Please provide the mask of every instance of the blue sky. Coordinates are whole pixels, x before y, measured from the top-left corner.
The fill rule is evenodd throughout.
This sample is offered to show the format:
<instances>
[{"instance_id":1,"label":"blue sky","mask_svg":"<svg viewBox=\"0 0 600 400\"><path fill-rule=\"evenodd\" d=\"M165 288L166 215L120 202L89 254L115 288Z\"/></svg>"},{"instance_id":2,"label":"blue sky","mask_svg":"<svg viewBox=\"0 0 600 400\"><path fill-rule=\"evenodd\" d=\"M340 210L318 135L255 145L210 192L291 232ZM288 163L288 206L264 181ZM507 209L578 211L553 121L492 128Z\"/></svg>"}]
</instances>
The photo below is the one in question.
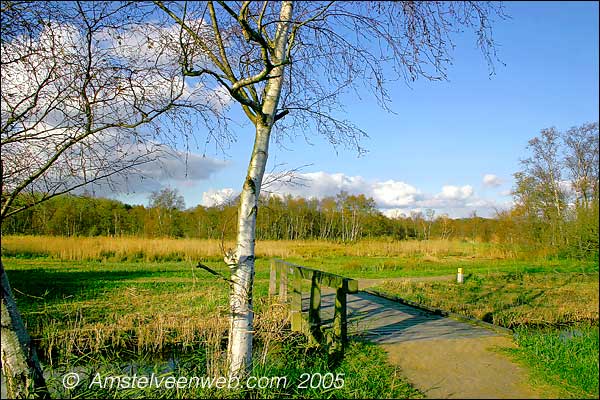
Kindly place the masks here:
<instances>
[{"instance_id":1,"label":"blue sky","mask_svg":"<svg viewBox=\"0 0 600 400\"><path fill-rule=\"evenodd\" d=\"M511 197L507 194L513 184L512 174L519 169L519 159L525 157L527 141L537 135L541 129L555 125L560 131L585 122L597 121L599 105L598 2L507 2L505 7L510 19L497 21L493 28L498 55L503 64L495 63L495 75L491 76L485 60L476 46L472 34L457 37L453 63L448 70L448 81L434 82L421 79L408 86L402 81L390 86L392 114L384 112L368 94L359 100L349 95L345 98L346 117L365 130L370 136L361 143L369 152L359 158L354 150L335 148L322 138L314 135L309 145L303 138L286 142L284 148L272 143L268 170L276 163L286 162L289 168L312 164L304 169L307 186L278 189L296 195L320 197L336 193L341 189L373 195L381 209L389 214L434 208L437 214L447 213L455 217L468 215L474 211L483 216L493 216L493 209L510 206ZM208 205L228 195L235 194L241 188L252 146L253 128L248 122L239 128L238 140L225 155L209 147L205 159L190 163L190 168L208 168L195 180L172 175L175 179L159 179L155 188L166 185L177 188L184 196L189 208L201 203ZM125 202L146 204L148 193L140 188L135 193L118 196ZM243 115L235 109L232 116L243 123ZM204 149L191 148L192 152L202 153Z\"/></svg>"}]
</instances>

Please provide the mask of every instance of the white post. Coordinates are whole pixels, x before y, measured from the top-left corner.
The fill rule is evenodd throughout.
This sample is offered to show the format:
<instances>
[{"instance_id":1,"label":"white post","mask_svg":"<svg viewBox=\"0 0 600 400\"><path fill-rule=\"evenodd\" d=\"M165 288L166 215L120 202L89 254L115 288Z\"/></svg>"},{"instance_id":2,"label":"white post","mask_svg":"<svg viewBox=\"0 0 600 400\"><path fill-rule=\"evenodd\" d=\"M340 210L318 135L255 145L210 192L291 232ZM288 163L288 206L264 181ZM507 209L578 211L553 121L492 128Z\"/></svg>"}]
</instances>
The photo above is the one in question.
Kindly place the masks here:
<instances>
[{"instance_id":1,"label":"white post","mask_svg":"<svg viewBox=\"0 0 600 400\"><path fill-rule=\"evenodd\" d=\"M463 268L458 268L457 278L457 282L462 284L464 281L463 272Z\"/></svg>"}]
</instances>

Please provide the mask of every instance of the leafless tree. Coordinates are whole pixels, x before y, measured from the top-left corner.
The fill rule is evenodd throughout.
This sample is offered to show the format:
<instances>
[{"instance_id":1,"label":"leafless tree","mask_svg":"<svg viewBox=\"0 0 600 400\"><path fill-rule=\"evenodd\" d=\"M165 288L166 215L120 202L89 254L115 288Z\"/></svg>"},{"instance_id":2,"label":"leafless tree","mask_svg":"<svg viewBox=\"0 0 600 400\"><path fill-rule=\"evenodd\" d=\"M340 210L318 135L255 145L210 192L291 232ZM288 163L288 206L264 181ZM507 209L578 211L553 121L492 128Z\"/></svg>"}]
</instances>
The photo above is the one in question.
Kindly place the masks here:
<instances>
[{"instance_id":1,"label":"leafless tree","mask_svg":"<svg viewBox=\"0 0 600 400\"><path fill-rule=\"evenodd\" d=\"M437 221L439 222L441 231L440 234L442 240L448 240L452 234L453 230L453 229L451 225L451 220L448 215L449 214L441 214L443 215L437 217Z\"/></svg>"},{"instance_id":2,"label":"leafless tree","mask_svg":"<svg viewBox=\"0 0 600 400\"><path fill-rule=\"evenodd\" d=\"M0 225L8 217L60 194L100 181L106 182L160 156L192 116L199 116L212 128L211 121L224 122L223 118L211 118L219 115L228 102L227 96L182 75L178 64L179 52L172 44L179 41L179 28L148 19L155 6L128 2L22 2L2 1L1 60L1 94ZM2 368L10 397L48 396L35 353L16 306L6 274L2 266Z\"/></svg>"},{"instance_id":3,"label":"leafless tree","mask_svg":"<svg viewBox=\"0 0 600 400\"><path fill-rule=\"evenodd\" d=\"M420 77L435 80L445 79L453 47L453 35L465 28L474 30L477 43L491 66L495 58L491 27L493 15L504 16L500 4L483 2L295 2L289 1L275 2L261 1L188 3L155 1L156 5L181 26L180 54L183 74L219 84L235 99L255 128L255 140L239 206L237 246L224 257L231 270L232 289L230 298L231 320L229 335L229 361L231 374L243 372L251 363L253 327L252 291L254 275L254 254L256 216L271 137L279 141L296 134L307 138L315 132L322 134L334 145L345 145L362 150L360 140L367 132L339 115L343 111L342 96L350 90L360 96L367 87L384 108L389 107L388 84L394 81L412 81ZM207 25L193 25L197 20L210 21Z\"/></svg>"},{"instance_id":4,"label":"leafless tree","mask_svg":"<svg viewBox=\"0 0 600 400\"><path fill-rule=\"evenodd\" d=\"M561 142L560 133L555 127L540 130L540 135L528 141L528 149L531 153L530 157L520 160L524 170L515 173L516 187L514 194L518 203L526 208L531 215L542 216L544 220L550 223L553 245L558 245L563 235L564 214L567 200L567 194L561 186L564 176L562 165L560 147Z\"/></svg>"},{"instance_id":5,"label":"leafless tree","mask_svg":"<svg viewBox=\"0 0 600 400\"><path fill-rule=\"evenodd\" d=\"M599 164L599 131L598 122L595 122L573 127L562 134L563 139L565 146L565 159L564 161L571 184L576 193L576 201L581 202L584 207L589 207L591 199L598 198Z\"/></svg>"}]
</instances>

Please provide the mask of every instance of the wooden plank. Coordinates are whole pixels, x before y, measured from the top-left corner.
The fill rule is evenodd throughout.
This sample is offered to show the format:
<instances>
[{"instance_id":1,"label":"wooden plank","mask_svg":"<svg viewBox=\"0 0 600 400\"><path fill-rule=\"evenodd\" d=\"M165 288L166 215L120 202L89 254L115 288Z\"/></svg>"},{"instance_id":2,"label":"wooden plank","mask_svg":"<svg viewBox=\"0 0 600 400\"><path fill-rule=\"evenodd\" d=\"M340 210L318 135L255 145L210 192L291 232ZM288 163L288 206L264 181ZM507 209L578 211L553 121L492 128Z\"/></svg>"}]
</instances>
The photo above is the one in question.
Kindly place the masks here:
<instances>
[{"instance_id":1,"label":"wooden plank","mask_svg":"<svg viewBox=\"0 0 600 400\"><path fill-rule=\"evenodd\" d=\"M275 260L271 260L270 265L270 269L269 290L269 297L274 297L277 293L277 273L276 262Z\"/></svg>"},{"instance_id":2,"label":"wooden plank","mask_svg":"<svg viewBox=\"0 0 600 400\"><path fill-rule=\"evenodd\" d=\"M334 349L342 352L347 341L347 308L346 295L348 290L347 285L347 281L343 281L342 285L336 289L335 305L335 309L333 325L333 333L335 338Z\"/></svg>"},{"instance_id":3,"label":"wooden plank","mask_svg":"<svg viewBox=\"0 0 600 400\"><path fill-rule=\"evenodd\" d=\"M353 279L347 279L347 293L352 293L350 294L358 293L358 281Z\"/></svg>"},{"instance_id":4,"label":"wooden plank","mask_svg":"<svg viewBox=\"0 0 600 400\"><path fill-rule=\"evenodd\" d=\"M319 343L322 339L321 328L320 330L321 322L320 312L321 302L321 290L319 280L320 272L315 270L312 274L310 294L310 298L308 316L308 321L311 339Z\"/></svg>"},{"instance_id":5,"label":"wooden plank","mask_svg":"<svg viewBox=\"0 0 600 400\"><path fill-rule=\"evenodd\" d=\"M292 331L302 331L302 280L301 276L297 270L292 267L288 267L288 277L290 285L290 292L291 300L290 307L291 327Z\"/></svg>"},{"instance_id":6,"label":"wooden plank","mask_svg":"<svg viewBox=\"0 0 600 400\"><path fill-rule=\"evenodd\" d=\"M280 301L283 303L287 302L287 267L282 263L278 263L278 268L280 277L279 296Z\"/></svg>"},{"instance_id":7,"label":"wooden plank","mask_svg":"<svg viewBox=\"0 0 600 400\"><path fill-rule=\"evenodd\" d=\"M346 281L349 294L358 292L358 281L335 274L286 262L282 260L277 260L278 263L298 270L303 279L311 280L314 272L319 272L318 284L326 286L336 289L341 286L344 281Z\"/></svg>"},{"instance_id":8,"label":"wooden plank","mask_svg":"<svg viewBox=\"0 0 600 400\"><path fill-rule=\"evenodd\" d=\"M275 258L271 265L271 272L269 284L269 293L275 294L277 281L277 274L279 274L279 297L282 302L287 302L288 286L290 291L290 315L292 330L302 332L308 336L311 342L322 343L324 338L333 353L342 354L347 341L347 293L358 293L358 281L338 275L286 262ZM321 303L321 285L336 289L334 318L332 329L323 330L321 326L322 321L320 313ZM309 310L306 316L302 314L302 279L311 280Z\"/></svg>"}]
</instances>

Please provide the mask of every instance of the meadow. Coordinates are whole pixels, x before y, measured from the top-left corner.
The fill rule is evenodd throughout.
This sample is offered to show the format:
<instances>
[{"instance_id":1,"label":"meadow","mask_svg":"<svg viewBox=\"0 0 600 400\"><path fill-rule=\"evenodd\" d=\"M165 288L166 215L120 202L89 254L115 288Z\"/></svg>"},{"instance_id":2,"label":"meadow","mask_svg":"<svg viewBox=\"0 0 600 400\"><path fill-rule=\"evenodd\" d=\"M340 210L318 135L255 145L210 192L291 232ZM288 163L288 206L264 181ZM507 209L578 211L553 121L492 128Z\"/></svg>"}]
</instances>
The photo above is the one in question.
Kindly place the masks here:
<instances>
[{"instance_id":1,"label":"meadow","mask_svg":"<svg viewBox=\"0 0 600 400\"><path fill-rule=\"evenodd\" d=\"M224 375L225 367L228 305L227 284L195 266L199 260L222 273L227 272L221 258L222 250L234 245L214 240L119 238L108 237L78 238L32 236L4 236L2 242L2 258L29 332L35 339L52 389L62 397L238 397L325 397L329 398L362 397L421 397L386 360L386 355L378 347L362 342L353 342L342 361L332 359L310 346L304 338L289 332L285 307L267 297L269 261L273 257L355 278L380 279L378 289L415 301L516 329L515 342L520 346L511 355L534 369L542 382L567 387L564 397L598 397L598 262L544 258L492 244L441 240L419 241L366 240L351 244L323 241L258 241L255 286L256 336L254 375L299 377L302 371L345 373L347 382L343 389L325 391L298 389L227 391L213 389L134 392L79 389L66 391L59 380L61 373L76 367L123 374L134 366L143 370L157 370L164 374ZM452 279L457 267L464 268L467 279L461 286ZM443 280L420 281L413 278L436 276Z\"/></svg>"},{"instance_id":2,"label":"meadow","mask_svg":"<svg viewBox=\"0 0 600 400\"><path fill-rule=\"evenodd\" d=\"M65 261L195 261L208 258L222 259L223 249L234 247L234 240L199 239L147 238L129 236L119 237L75 237L17 235L2 237L3 256L23 258L41 257ZM483 243L476 244L464 241L433 240L423 241L405 241L377 239L370 240L366 239L350 244L332 241L316 240L270 240L258 241L256 245L256 257L305 258L319 258L337 256L370 257L386 257L401 256L405 258L413 256L482 258L487 259L504 259L513 257L515 249Z\"/></svg>"}]
</instances>

